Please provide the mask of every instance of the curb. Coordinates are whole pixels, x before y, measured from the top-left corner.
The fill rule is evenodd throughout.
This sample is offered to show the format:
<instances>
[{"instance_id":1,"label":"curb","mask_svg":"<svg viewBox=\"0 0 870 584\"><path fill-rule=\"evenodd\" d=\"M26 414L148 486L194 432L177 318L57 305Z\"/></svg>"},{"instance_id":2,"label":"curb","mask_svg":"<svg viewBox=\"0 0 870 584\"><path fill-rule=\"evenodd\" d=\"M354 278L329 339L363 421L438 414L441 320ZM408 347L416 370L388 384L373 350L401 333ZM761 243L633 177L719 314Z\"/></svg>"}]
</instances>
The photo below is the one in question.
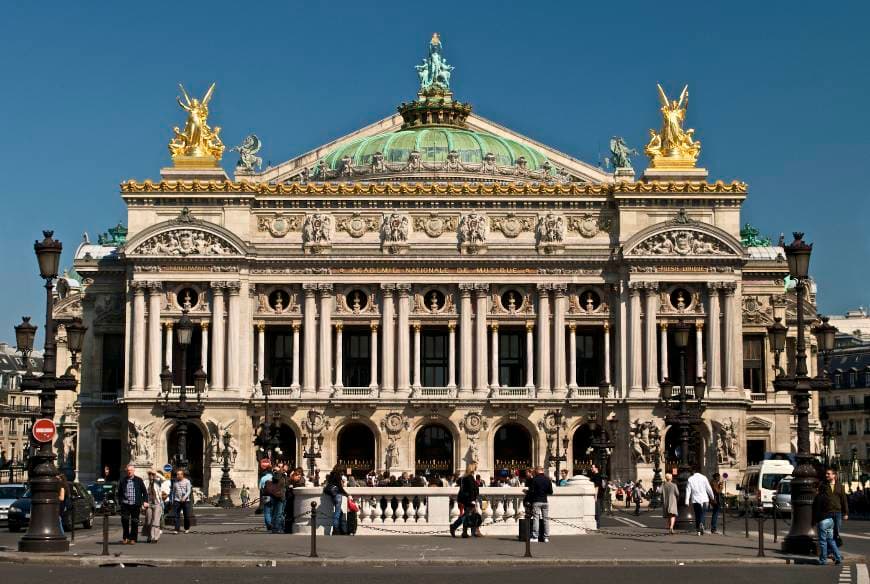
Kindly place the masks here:
<instances>
[{"instance_id":1,"label":"curb","mask_svg":"<svg viewBox=\"0 0 870 584\"><path fill-rule=\"evenodd\" d=\"M416 559L324 558L295 557L287 558L256 557L234 558L167 558L49 555L24 555L0 552L0 564L45 565L76 567L190 567L236 568L243 567L297 567L301 566L340 567L394 567L401 568L425 566L438 567L483 566L504 567L527 566L559 566L568 567L601 566L625 567L636 566L654 566L659 567L705 565L777 565L810 564L815 560L809 557L776 555L768 557L726 558L721 557L678 559L635 558L607 559L585 558L495 558L491 559L455 558ZM855 564L865 561L862 555L844 554L844 564Z\"/></svg>"}]
</instances>

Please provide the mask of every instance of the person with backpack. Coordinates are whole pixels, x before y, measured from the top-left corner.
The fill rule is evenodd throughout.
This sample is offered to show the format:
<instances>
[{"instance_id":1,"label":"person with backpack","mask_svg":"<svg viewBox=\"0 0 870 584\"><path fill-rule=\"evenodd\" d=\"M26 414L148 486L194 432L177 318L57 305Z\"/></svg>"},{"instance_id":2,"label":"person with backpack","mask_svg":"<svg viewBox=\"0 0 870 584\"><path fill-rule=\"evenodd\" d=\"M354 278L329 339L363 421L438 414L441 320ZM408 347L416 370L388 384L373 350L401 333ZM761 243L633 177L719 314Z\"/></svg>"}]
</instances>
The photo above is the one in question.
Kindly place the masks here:
<instances>
[{"instance_id":1,"label":"person with backpack","mask_svg":"<svg viewBox=\"0 0 870 584\"><path fill-rule=\"evenodd\" d=\"M450 532L452 537L456 537L456 531L461 523L463 529L461 537L465 538L469 537L468 529L472 529L472 536L479 537L482 535L472 516L475 512L476 503L479 496L479 488L475 476L477 466L477 462L470 462L466 467L465 473L460 481L460 487L456 498L456 502L459 508L460 515L450 526Z\"/></svg>"},{"instance_id":2,"label":"person with backpack","mask_svg":"<svg viewBox=\"0 0 870 584\"><path fill-rule=\"evenodd\" d=\"M341 535L345 533L346 521L342 521L342 505L344 498L348 495L342 484L342 471L337 465L327 476L325 485L323 490L323 494L331 498L333 505L333 515L331 535Z\"/></svg>"},{"instance_id":3,"label":"person with backpack","mask_svg":"<svg viewBox=\"0 0 870 584\"><path fill-rule=\"evenodd\" d=\"M264 506L264 515L269 512L270 520L266 523L270 525L270 532L274 534L283 532L284 515L286 484L286 478L279 465L272 468L271 479L265 482L264 491L265 496L268 497L268 502Z\"/></svg>"}]
</instances>

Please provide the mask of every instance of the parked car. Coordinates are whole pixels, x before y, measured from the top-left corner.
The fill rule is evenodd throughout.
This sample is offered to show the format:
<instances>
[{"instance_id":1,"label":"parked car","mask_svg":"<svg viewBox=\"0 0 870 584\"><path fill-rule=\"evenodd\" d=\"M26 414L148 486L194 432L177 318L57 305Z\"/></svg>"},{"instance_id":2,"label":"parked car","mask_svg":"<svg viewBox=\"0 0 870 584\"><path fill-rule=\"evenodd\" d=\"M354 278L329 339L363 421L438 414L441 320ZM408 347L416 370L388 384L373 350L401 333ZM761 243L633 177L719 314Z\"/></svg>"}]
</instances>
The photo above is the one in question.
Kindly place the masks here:
<instances>
[{"instance_id":1,"label":"parked car","mask_svg":"<svg viewBox=\"0 0 870 584\"><path fill-rule=\"evenodd\" d=\"M103 513L104 505L110 514L114 514L118 508L115 500L116 494L117 483L99 481L99 482L88 484L87 489L94 499L96 513Z\"/></svg>"},{"instance_id":2,"label":"parked car","mask_svg":"<svg viewBox=\"0 0 870 584\"><path fill-rule=\"evenodd\" d=\"M10 506L19 498L24 494L27 489L26 485L22 483L16 483L14 484L6 484L0 485L0 523L6 523L8 519L8 511Z\"/></svg>"},{"instance_id":3,"label":"parked car","mask_svg":"<svg viewBox=\"0 0 870 584\"><path fill-rule=\"evenodd\" d=\"M743 482L737 488L742 492L739 501L741 514L749 513L754 514L760 511L769 512L773 509L773 497L781 480L792 474L794 467L788 460L771 460L763 460L761 464L748 467L743 476Z\"/></svg>"},{"instance_id":4,"label":"parked car","mask_svg":"<svg viewBox=\"0 0 870 584\"><path fill-rule=\"evenodd\" d=\"M787 476L780 481L774 498L775 505L773 509L779 516L784 515L791 515L792 511L791 504L791 484L793 477L791 476Z\"/></svg>"},{"instance_id":5,"label":"parked car","mask_svg":"<svg viewBox=\"0 0 870 584\"><path fill-rule=\"evenodd\" d=\"M63 518L63 526L65 530L71 529L73 517L77 525L81 524L83 528L90 529L93 525L95 510L95 504L92 496L82 484L77 482L70 482L73 505L68 507ZM31 493L29 489L9 507L8 522L9 531L16 532L21 530L29 525L31 513Z\"/></svg>"}]
</instances>

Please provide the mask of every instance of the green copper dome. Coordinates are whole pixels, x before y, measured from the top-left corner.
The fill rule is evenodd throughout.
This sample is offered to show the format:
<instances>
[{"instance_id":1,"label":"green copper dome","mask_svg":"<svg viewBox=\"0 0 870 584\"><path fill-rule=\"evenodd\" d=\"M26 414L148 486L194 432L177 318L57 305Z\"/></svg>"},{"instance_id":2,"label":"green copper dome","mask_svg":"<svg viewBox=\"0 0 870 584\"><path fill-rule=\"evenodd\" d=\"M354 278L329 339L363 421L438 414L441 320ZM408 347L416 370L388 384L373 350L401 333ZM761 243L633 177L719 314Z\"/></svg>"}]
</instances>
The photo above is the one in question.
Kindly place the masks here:
<instances>
[{"instance_id":1,"label":"green copper dome","mask_svg":"<svg viewBox=\"0 0 870 584\"><path fill-rule=\"evenodd\" d=\"M465 164L481 164L488 153L495 155L495 163L499 166L515 166L521 157L525 159L527 169L532 171L541 169L547 159L541 152L517 142L487 133L448 127L433 127L429 126L390 132L352 141L329 153L323 161L330 170L340 170L344 157L350 157L354 166L370 166L375 154L381 152L385 163L406 163L412 151L419 152L422 163L442 163L448 161L448 155L452 150L457 153L460 161Z\"/></svg>"}]
</instances>

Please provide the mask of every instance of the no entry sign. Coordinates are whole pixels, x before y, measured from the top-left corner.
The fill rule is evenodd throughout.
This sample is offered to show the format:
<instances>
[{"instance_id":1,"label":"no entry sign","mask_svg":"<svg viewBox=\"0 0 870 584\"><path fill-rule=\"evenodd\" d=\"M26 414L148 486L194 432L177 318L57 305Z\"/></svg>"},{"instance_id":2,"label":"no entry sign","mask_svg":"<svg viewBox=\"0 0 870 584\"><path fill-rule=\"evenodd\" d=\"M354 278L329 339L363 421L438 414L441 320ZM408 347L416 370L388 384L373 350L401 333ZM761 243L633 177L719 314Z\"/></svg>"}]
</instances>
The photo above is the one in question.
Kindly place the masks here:
<instances>
[{"instance_id":1,"label":"no entry sign","mask_svg":"<svg viewBox=\"0 0 870 584\"><path fill-rule=\"evenodd\" d=\"M43 418L45 419L39 419L35 421L32 427L32 434L35 440L42 443L51 442L54 438L56 434L56 426L52 420Z\"/></svg>"}]
</instances>

